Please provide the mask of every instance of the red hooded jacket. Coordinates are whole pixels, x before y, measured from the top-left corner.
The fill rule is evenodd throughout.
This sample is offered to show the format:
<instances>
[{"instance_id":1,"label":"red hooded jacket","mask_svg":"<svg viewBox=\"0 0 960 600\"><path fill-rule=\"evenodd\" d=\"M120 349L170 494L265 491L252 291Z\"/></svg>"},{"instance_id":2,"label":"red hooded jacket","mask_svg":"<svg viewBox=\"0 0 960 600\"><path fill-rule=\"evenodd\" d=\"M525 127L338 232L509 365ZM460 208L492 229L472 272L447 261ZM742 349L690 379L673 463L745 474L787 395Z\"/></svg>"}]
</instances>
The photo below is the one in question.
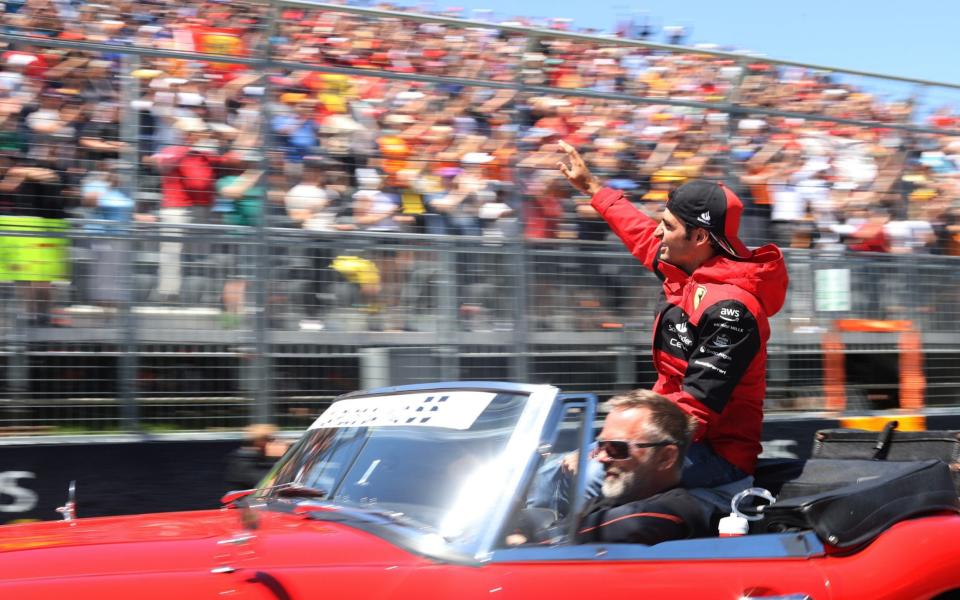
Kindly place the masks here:
<instances>
[{"instance_id":1,"label":"red hooded jacket","mask_svg":"<svg viewBox=\"0 0 960 600\"><path fill-rule=\"evenodd\" d=\"M766 344L770 333L768 317L778 312L784 303L788 281L786 268L781 251L773 244L756 249L748 259L735 260L722 256L714 256L690 274L673 265L658 261L660 241L653 235L658 223L634 207L620 191L604 188L593 197L592 204L635 257L662 280L663 288L654 328L652 355L658 378L653 390L674 401L700 424L694 441L707 441L718 455L748 473L753 473L760 450L766 373Z\"/></svg>"}]
</instances>

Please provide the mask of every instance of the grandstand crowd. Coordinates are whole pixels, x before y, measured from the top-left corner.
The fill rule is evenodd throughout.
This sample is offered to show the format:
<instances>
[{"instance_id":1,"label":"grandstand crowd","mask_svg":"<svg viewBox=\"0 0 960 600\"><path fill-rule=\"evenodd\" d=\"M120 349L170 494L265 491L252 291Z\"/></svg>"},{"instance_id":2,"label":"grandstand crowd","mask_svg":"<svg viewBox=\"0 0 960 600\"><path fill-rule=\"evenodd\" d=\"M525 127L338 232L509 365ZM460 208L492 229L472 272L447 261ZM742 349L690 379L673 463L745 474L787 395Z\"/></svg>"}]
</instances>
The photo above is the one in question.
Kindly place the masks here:
<instances>
[{"instance_id":1,"label":"grandstand crowd","mask_svg":"<svg viewBox=\"0 0 960 600\"><path fill-rule=\"evenodd\" d=\"M399 18L372 18L320 9L282 8L274 16L268 3L205 1L179 5L159 0L98 4L67 0L6 1L2 31L35 39L35 43L3 42L0 70L0 229L59 232L70 226L109 232L110 223L269 225L329 234L344 231L397 232L510 238L521 234L530 241L603 240L609 232L584 198L577 197L556 171L558 139L579 147L593 168L638 203L657 213L672 187L691 177L723 179L736 189L747 206L743 237L751 244L774 241L785 247L960 256L960 137L909 132L888 126L915 123L911 102L860 89L828 73L702 53L545 36L531 43L525 34L489 27L461 27ZM24 281L41 322L50 309L49 282L71 277L60 238L5 237L0 279ZM241 65L121 53L125 46L256 57L268 44L274 57L292 68L262 73ZM94 247L94 300L104 304L123 300L116 257L131 250L116 240ZM178 299L185 244L170 240L160 243L158 273L150 298L161 303ZM458 82L418 82L377 77L378 71L539 86L537 93ZM866 128L809 118L722 112L734 93L738 106L873 122ZM224 284L223 304L227 313L241 313L249 273L237 266ZM117 53L81 51L43 45L45 39L117 45ZM923 126L960 129L954 106L923 116ZM367 77L297 68L297 64L371 70ZM353 275L363 295L380 295L379 277ZM567 94L565 89L644 97L645 102ZM397 257L379 257L371 267L388 279ZM96 219L96 223L66 225L68 218ZM687 101L713 104L717 108L693 108ZM318 254L325 268L337 257ZM30 247L29 240L47 240L43 248Z\"/></svg>"}]
</instances>

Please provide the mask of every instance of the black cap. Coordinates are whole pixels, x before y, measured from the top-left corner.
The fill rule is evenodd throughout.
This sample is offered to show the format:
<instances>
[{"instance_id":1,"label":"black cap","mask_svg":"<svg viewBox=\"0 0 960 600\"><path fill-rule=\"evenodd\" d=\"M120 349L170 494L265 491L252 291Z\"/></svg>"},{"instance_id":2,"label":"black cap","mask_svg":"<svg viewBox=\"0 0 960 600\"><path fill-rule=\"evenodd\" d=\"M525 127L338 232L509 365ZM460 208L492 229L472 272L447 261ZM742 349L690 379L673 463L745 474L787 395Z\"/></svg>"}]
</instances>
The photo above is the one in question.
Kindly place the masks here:
<instances>
[{"instance_id":1,"label":"black cap","mask_svg":"<svg viewBox=\"0 0 960 600\"><path fill-rule=\"evenodd\" d=\"M743 207L742 202L730 188L723 184L704 180L691 180L674 189L670 194L666 207L677 218L689 225L706 229L721 248L729 255L739 258L747 258L752 254L737 236Z\"/></svg>"}]
</instances>

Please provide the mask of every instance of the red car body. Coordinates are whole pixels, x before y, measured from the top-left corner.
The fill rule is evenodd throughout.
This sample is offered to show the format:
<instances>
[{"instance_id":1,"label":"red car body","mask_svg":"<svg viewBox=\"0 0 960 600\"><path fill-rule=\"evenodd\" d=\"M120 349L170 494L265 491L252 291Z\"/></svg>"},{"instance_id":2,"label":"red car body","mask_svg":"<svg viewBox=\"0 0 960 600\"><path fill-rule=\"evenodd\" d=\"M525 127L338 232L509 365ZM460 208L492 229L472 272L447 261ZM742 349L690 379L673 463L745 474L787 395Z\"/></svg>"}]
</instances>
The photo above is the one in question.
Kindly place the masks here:
<instances>
[{"instance_id":1,"label":"red car body","mask_svg":"<svg viewBox=\"0 0 960 600\"><path fill-rule=\"evenodd\" d=\"M841 551L822 542L810 531L671 541L654 546L620 545L502 545L472 556L430 546L392 533L407 525L357 516L352 507L317 499L273 501L262 495L259 501L234 503L220 510L82 519L0 527L0 598L13 600L134 598L138 600L188 600L220 598L271 600L319 598L501 599L680 599L724 598L902 599L947 598L960 592L960 516L948 512L899 521L865 545Z\"/></svg>"},{"instance_id":2,"label":"red car body","mask_svg":"<svg viewBox=\"0 0 960 600\"><path fill-rule=\"evenodd\" d=\"M6 526L0 546L0 597L22 600L68 597L74 600L113 598L184 600L219 597L272 600L279 598L414 598L418 599L557 598L670 598L674 599L782 597L801 593L813 598L919 599L932 597L958 585L958 559L930 560L930 555L955 546L960 532L960 516L932 516L897 524L868 547L851 555L804 558L597 560L539 558L501 557L481 565L449 564L413 554L371 534L337 523L316 522L297 514L264 513L253 531L241 524L241 510L220 510ZM724 545L742 547L749 538L715 540L720 554Z\"/></svg>"}]
</instances>

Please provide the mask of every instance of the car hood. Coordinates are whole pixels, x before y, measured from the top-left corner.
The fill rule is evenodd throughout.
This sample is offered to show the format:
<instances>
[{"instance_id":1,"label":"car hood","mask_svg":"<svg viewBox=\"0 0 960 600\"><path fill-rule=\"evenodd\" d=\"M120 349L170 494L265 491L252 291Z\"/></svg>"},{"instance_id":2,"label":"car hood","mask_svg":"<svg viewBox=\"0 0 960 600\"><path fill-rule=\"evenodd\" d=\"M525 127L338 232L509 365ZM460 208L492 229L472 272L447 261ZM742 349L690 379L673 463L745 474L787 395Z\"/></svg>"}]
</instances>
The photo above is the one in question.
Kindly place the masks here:
<instances>
[{"instance_id":1,"label":"car hood","mask_svg":"<svg viewBox=\"0 0 960 600\"><path fill-rule=\"evenodd\" d=\"M207 571L218 568L324 566L412 565L426 561L370 533L344 524L313 519L304 515L263 510L226 509L222 510L84 519L0 527L0 570L4 581L88 576Z\"/></svg>"}]
</instances>

